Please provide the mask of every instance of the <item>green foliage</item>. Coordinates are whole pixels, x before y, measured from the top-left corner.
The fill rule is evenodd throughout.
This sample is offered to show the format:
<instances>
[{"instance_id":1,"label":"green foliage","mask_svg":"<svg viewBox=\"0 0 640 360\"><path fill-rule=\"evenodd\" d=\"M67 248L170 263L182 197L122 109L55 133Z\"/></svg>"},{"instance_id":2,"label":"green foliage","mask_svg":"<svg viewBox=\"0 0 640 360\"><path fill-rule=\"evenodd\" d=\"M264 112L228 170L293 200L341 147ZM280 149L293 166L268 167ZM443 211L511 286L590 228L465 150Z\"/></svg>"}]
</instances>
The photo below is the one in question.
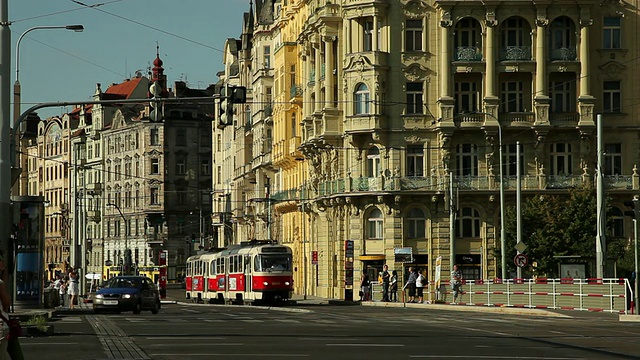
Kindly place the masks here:
<instances>
[{"instance_id":1,"label":"green foliage","mask_svg":"<svg viewBox=\"0 0 640 360\"><path fill-rule=\"evenodd\" d=\"M557 276L559 260L553 256L577 255L590 258L595 258L595 242L597 218L596 216L597 202L595 191L589 188L571 189L565 194L543 195L537 195L526 199L522 205L522 240L528 247L525 252L528 256L530 265L534 260L537 264L536 274L540 276ZM507 271L515 271L515 266L511 260L516 254L514 247L516 243L516 211L515 207L506 208L505 221L506 244L507 250Z\"/></svg>"}]
</instances>

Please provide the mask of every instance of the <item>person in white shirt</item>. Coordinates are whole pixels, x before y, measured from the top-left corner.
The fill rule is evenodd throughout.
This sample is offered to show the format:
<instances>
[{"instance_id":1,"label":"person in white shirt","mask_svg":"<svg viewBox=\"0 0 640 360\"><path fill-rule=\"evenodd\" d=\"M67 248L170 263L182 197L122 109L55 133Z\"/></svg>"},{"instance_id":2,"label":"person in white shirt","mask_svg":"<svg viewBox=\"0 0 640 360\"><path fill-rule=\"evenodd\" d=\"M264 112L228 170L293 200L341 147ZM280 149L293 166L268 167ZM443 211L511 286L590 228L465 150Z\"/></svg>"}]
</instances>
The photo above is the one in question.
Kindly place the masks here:
<instances>
[{"instance_id":1,"label":"person in white shirt","mask_svg":"<svg viewBox=\"0 0 640 360\"><path fill-rule=\"evenodd\" d=\"M416 279L416 290L418 299L418 303L423 303L423 295L424 287L426 287L428 283L427 279L426 279L422 273L422 270L418 269L420 270L417 271L418 275Z\"/></svg>"}]
</instances>

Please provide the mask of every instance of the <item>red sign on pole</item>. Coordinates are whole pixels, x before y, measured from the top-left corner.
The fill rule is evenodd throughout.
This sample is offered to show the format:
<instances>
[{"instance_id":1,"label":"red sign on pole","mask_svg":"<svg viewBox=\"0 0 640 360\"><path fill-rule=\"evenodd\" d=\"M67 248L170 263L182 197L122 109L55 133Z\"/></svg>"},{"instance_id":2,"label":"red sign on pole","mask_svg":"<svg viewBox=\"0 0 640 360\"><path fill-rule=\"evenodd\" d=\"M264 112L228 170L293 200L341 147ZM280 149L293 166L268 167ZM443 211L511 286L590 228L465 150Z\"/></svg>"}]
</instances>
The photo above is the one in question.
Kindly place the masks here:
<instances>
[{"instance_id":1,"label":"red sign on pole","mask_svg":"<svg viewBox=\"0 0 640 360\"><path fill-rule=\"evenodd\" d=\"M517 254L514 258L514 262L516 266L521 268L527 266L528 262L528 259L526 255L524 254Z\"/></svg>"},{"instance_id":2,"label":"red sign on pole","mask_svg":"<svg viewBox=\"0 0 640 360\"><path fill-rule=\"evenodd\" d=\"M159 288L160 296L163 300L166 298L167 276L168 250L161 250L158 255L159 259L158 258L159 272Z\"/></svg>"},{"instance_id":3,"label":"red sign on pole","mask_svg":"<svg viewBox=\"0 0 640 360\"><path fill-rule=\"evenodd\" d=\"M318 263L318 252L316 251L312 251L312 263L313 265L317 265Z\"/></svg>"}]
</instances>

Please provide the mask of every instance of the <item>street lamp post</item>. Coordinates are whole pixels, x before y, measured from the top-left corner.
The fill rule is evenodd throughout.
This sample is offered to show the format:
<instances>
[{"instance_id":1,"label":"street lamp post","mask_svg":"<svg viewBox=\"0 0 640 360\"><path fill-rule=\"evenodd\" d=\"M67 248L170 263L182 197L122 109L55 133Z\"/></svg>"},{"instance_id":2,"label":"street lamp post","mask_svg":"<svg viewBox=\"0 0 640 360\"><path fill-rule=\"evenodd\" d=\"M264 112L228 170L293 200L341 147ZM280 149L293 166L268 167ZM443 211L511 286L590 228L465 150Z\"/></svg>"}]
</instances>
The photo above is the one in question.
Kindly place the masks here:
<instances>
[{"instance_id":1,"label":"street lamp post","mask_svg":"<svg viewBox=\"0 0 640 360\"><path fill-rule=\"evenodd\" d=\"M63 25L59 26L38 26L32 27L23 32L18 39L16 45L16 62L15 66L16 70L16 76L13 90L14 96L14 114L13 118L14 146L18 146L20 137L18 128L19 124L18 120L21 113L21 85L19 80L20 68L20 44L25 35L32 31L36 30L59 29L71 30L77 32L82 32L84 29L83 25ZM18 166L19 162L17 161L19 157L16 152L16 161L14 166Z\"/></svg>"},{"instance_id":2,"label":"street lamp post","mask_svg":"<svg viewBox=\"0 0 640 360\"><path fill-rule=\"evenodd\" d=\"M127 276L129 272L129 268L131 265L131 255L129 254L128 239L128 233L129 227L127 223L126 219L120 208L117 204L113 203L108 203L107 206L111 206L116 208L123 220L125 228L125 232L124 236L125 240L125 246L123 266L124 267L122 273Z\"/></svg>"}]
</instances>

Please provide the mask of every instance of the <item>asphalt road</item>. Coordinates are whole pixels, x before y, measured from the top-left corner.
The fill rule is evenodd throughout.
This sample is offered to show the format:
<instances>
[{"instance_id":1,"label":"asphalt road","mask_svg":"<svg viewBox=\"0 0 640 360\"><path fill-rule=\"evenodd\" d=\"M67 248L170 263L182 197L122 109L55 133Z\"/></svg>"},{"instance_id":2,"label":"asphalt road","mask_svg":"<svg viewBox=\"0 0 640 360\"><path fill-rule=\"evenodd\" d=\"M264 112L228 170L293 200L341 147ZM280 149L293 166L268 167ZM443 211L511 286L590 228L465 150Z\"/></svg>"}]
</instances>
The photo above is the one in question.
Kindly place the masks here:
<instances>
[{"instance_id":1,"label":"asphalt road","mask_svg":"<svg viewBox=\"0 0 640 360\"><path fill-rule=\"evenodd\" d=\"M300 306L282 309L269 309L235 306L189 305L166 304L157 316L145 311L138 316L130 313L98 315L87 313L62 314L55 318L55 336L20 339L26 359L159 359L361 359L588 359L640 358L640 326L636 323L620 323L616 315L577 313L571 318L535 317L405 308L383 308L352 306Z\"/></svg>"}]
</instances>

